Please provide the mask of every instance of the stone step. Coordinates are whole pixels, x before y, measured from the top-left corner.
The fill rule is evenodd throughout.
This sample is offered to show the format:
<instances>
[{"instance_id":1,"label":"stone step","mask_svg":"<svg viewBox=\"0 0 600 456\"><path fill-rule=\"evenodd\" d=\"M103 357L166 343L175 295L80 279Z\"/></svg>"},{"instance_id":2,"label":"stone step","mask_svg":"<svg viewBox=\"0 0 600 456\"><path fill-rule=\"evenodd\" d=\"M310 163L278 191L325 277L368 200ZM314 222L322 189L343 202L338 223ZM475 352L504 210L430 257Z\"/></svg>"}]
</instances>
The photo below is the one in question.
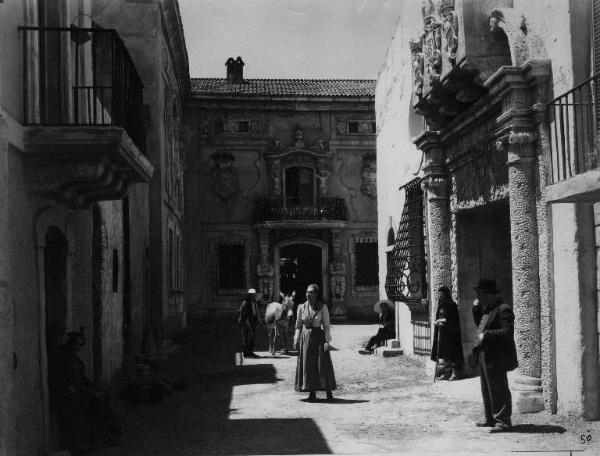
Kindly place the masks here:
<instances>
[{"instance_id":1,"label":"stone step","mask_svg":"<svg viewBox=\"0 0 600 456\"><path fill-rule=\"evenodd\" d=\"M381 355L384 357L393 357L403 355L403 350L399 348L386 348L381 351Z\"/></svg>"}]
</instances>

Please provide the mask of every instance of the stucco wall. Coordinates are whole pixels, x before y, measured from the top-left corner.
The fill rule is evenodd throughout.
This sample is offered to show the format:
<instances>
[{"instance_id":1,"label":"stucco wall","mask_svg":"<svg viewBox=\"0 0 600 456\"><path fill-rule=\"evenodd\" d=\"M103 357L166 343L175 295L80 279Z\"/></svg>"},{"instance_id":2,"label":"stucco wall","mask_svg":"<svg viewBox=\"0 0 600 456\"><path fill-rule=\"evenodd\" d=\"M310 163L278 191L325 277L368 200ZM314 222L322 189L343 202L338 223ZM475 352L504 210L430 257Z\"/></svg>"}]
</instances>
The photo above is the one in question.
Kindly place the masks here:
<instances>
[{"instance_id":1,"label":"stucco wall","mask_svg":"<svg viewBox=\"0 0 600 456\"><path fill-rule=\"evenodd\" d=\"M146 141L146 153L154 168L154 173L149 188L149 241L150 251L149 260L150 266L149 321L152 328L160 332L164 331L166 338L175 335L185 324L184 297L178 298L178 304L169 306L169 302L172 297L170 288L167 282L168 254L167 250L168 220L173 219L182 228L182 212L170 202L166 186L167 161L166 156L167 122L172 112L166 100L174 96L179 100L178 116L182 115L183 83L173 75L188 77L187 67L173 69L176 64L172 60L167 42L171 38L167 35L176 33L171 22L161 19L161 14L165 12L166 2L155 1L145 2L129 2L121 0L112 2L94 3L94 19L104 26L116 29L128 50L144 85L144 103L147 108L145 113Z\"/></svg>"},{"instance_id":2,"label":"stucco wall","mask_svg":"<svg viewBox=\"0 0 600 456\"><path fill-rule=\"evenodd\" d=\"M9 248L8 256L10 265L9 302L12 307L12 321L13 329L11 350L16 358L17 366L9 365L4 374L12 381L12 393L4 406L9 408L7 454L23 455L34 454L41 448L43 436L39 431L43 421L40 399L40 386L42 379L40 356L45 356L41 349L42 344L40 326L44 323L40 311L37 277L36 253L32 222L36 203L29 198L25 183L25 178L19 150L9 146L8 174L9 179L7 191L9 202L10 230L8 234Z\"/></svg>"},{"instance_id":3,"label":"stucco wall","mask_svg":"<svg viewBox=\"0 0 600 456\"><path fill-rule=\"evenodd\" d=\"M398 188L416 177L419 173L422 155L413 143L413 139L422 132L422 118L414 113L411 105L412 93L412 67L410 51L408 44L409 40L418 36L422 29L422 21L421 6L419 2L404 0L402 4L402 13L394 37L389 46L385 62L379 73L376 92L377 150L378 232L379 258L379 281L380 297L386 297L385 282L387 271L387 264L385 251L391 216L393 231L397 232L404 204L404 192ZM409 311L405 304L398 304L397 330L405 353L413 353L412 328Z\"/></svg>"},{"instance_id":4,"label":"stucco wall","mask_svg":"<svg viewBox=\"0 0 600 456\"><path fill-rule=\"evenodd\" d=\"M554 279L556 340L561 342L556 344L556 364L561 367L557 370L557 382L558 404L559 411L574 411L581 410L583 406L582 387L582 360L583 350L578 287L573 285L579 284L578 242L577 237L576 206L572 204L554 204L552 213L554 222L553 237L553 249L555 258L560 258L561 262L560 267L555 267Z\"/></svg>"}]
</instances>

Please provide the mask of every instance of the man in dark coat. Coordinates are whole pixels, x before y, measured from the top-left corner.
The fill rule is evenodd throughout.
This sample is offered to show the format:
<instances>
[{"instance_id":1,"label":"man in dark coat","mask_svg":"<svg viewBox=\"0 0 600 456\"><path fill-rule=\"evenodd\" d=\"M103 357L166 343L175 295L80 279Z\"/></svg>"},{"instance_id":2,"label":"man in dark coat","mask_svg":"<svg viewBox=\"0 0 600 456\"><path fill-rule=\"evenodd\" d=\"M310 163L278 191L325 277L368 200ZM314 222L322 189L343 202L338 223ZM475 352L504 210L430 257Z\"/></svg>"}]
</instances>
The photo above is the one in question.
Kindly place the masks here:
<instances>
[{"instance_id":1,"label":"man in dark coat","mask_svg":"<svg viewBox=\"0 0 600 456\"><path fill-rule=\"evenodd\" d=\"M486 426L494 428L490 432L503 432L511 430L512 399L508 383L507 372L513 370L518 366L514 336L514 314L510 305L503 302L499 297L495 279L481 279L475 289L477 293L477 299L473 305L473 314L475 322L478 326L478 343L474 350L474 355L478 357L482 395L485 413L485 421L475 424L480 427Z\"/></svg>"},{"instance_id":2,"label":"man in dark coat","mask_svg":"<svg viewBox=\"0 0 600 456\"><path fill-rule=\"evenodd\" d=\"M245 295L238 312L238 322L240 327L242 338L242 356L245 358L255 358L260 357L254 353L254 347L256 331L257 326L260 321L260 313L258 303L262 297L262 293L257 293L255 289L251 288Z\"/></svg>"},{"instance_id":3,"label":"man in dark coat","mask_svg":"<svg viewBox=\"0 0 600 456\"><path fill-rule=\"evenodd\" d=\"M434 330L434 342L431 354L431 359L437 363L442 360L449 365L451 372L445 373L440 376L440 379L447 380L456 380L458 377L458 372L462 367L464 362L460 326L458 306L452 299L448 287L443 286L438 289L438 305Z\"/></svg>"}]
</instances>

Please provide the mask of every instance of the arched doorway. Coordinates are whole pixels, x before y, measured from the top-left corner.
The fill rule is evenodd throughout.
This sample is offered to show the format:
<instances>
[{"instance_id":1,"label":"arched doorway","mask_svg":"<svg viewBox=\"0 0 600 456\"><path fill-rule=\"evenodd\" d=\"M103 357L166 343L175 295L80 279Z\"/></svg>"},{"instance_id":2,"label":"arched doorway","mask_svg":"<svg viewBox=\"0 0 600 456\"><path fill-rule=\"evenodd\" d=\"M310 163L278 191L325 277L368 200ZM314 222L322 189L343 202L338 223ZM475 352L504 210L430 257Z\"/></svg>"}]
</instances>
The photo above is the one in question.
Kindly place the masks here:
<instances>
[{"instance_id":1,"label":"arched doorway","mask_svg":"<svg viewBox=\"0 0 600 456\"><path fill-rule=\"evenodd\" d=\"M276 251L278 287L279 291L290 294L293 290L296 293L295 304L301 303L306 300L306 288L309 283L316 283L320 289L318 299L327 302L328 298L327 277L326 273L327 257L327 246L321 243L305 241L297 241L295 242L288 242L281 244Z\"/></svg>"},{"instance_id":2,"label":"arched doorway","mask_svg":"<svg viewBox=\"0 0 600 456\"><path fill-rule=\"evenodd\" d=\"M47 230L45 236L44 259L44 279L45 311L46 319L45 324L46 352L48 373L47 377L49 394L51 399L60 374L59 350L67 329L67 313L68 309L67 296L67 273L68 241L60 229L55 226L50 226ZM50 401L49 443L52 450L58 443L57 420L54 411L54 404Z\"/></svg>"}]
</instances>

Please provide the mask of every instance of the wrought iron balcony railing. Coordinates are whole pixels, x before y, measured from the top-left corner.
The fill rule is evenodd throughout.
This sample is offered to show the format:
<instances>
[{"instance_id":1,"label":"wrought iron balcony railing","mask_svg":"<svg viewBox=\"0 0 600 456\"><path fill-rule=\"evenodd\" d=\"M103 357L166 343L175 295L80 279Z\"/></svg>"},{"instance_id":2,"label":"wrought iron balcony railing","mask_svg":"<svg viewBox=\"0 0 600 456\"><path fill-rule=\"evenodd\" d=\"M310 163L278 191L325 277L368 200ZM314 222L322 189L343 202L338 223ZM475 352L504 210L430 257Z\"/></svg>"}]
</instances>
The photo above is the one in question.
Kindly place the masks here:
<instances>
[{"instance_id":1,"label":"wrought iron balcony railing","mask_svg":"<svg viewBox=\"0 0 600 456\"><path fill-rule=\"evenodd\" d=\"M323 197L319 197L315 199L314 204L294 198L283 199L281 198L262 198L256 200L255 219L260 222L267 221L293 221L297 220L312 221L346 221L348 218L345 200L341 198Z\"/></svg>"},{"instance_id":2,"label":"wrought iron balcony railing","mask_svg":"<svg viewBox=\"0 0 600 456\"><path fill-rule=\"evenodd\" d=\"M596 75L548 103L550 122L551 152L550 161L550 183L556 183L588 171L598 168L600 161L598 145L598 104L596 99L599 95L599 81L600 75Z\"/></svg>"},{"instance_id":3,"label":"wrought iron balcony railing","mask_svg":"<svg viewBox=\"0 0 600 456\"><path fill-rule=\"evenodd\" d=\"M23 68L24 124L61 126L68 125L111 125L123 127L141 151L145 150L145 138L143 108L143 85L128 51L115 30L94 28L59 28L21 27L23 34Z\"/></svg>"}]
</instances>

